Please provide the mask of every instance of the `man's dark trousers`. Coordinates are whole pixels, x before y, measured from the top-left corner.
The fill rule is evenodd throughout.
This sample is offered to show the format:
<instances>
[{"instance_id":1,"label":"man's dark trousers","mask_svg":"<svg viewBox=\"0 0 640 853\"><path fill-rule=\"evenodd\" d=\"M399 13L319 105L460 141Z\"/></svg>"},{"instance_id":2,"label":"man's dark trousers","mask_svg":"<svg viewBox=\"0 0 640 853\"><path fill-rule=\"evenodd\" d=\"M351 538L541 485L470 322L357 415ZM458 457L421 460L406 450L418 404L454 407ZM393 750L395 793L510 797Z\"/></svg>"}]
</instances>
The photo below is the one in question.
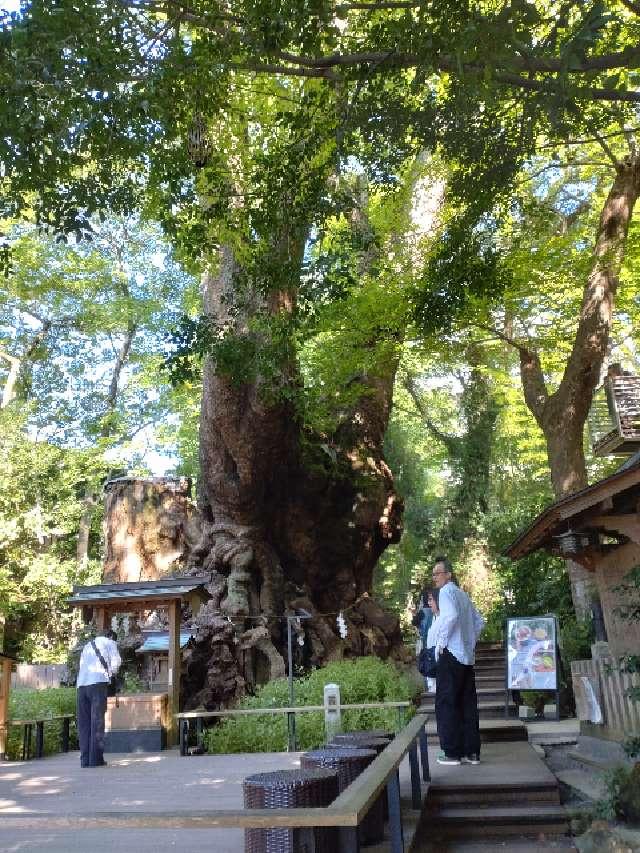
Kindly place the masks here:
<instances>
[{"instance_id":1,"label":"man's dark trousers","mask_svg":"<svg viewBox=\"0 0 640 853\"><path fill-rule=\"evenodd\" d=\"M102 682L79 687L77 691L77 724L80 750L81 754L81 767L96 767L104 764L103 752L104 748L105 716L107 704L107 683Z\"/></svg>"},{"instance_id":2,"label":"man's dark trousers","mask_svg":"<svg viewBox=\"0 0 640 853\"><path fill-rule=\"evenodd\" d=\"M480 744L479 721L474 669L472 665L463 665L445 648L438 660L435 707L437 727L441 748L448 757L459 758L480 753Z\"/></svg>"}]
</instances>

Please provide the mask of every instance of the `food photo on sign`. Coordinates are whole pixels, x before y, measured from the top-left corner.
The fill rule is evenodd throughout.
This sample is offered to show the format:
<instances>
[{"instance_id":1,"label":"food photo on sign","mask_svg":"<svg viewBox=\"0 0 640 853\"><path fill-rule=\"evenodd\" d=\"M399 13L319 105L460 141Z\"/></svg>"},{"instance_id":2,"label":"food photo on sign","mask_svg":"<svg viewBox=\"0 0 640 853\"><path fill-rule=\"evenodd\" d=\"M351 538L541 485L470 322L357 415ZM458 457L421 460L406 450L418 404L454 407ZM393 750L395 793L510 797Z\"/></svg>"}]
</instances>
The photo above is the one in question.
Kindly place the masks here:
<instances>
[{"instance_id":1,"label":"food photo on sign","mask_svg":"<svg viewBox=\"0 0 640 853\"><path fill-rule=\"evenodd\" d=\"M508 650L507 671L507 684L509 689L518 690L557 690L556 634L554 617L529 617L507 619L507 646Z\"/></svg>"}]
</instances>

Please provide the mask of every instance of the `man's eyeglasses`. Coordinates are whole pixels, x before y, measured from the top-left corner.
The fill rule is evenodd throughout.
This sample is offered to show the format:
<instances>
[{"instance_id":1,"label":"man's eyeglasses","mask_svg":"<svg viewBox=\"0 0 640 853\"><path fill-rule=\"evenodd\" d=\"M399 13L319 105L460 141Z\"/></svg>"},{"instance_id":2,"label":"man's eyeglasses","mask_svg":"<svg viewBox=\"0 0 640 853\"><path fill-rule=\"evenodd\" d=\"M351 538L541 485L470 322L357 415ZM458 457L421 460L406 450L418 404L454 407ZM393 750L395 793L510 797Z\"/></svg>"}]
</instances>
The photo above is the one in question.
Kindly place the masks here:
<instances>
[{"instance_id":1,"label":"man's eyeglasses","mask_svg":"<svg viewBox=\"0 0 640 853\"><path fill-rule=\"evenodd\" d=\"M446 574L448 573L444 570L440 570L432 572L432 577L436 577L438 575L442 574Z\"/></svg>"}]
</instances>

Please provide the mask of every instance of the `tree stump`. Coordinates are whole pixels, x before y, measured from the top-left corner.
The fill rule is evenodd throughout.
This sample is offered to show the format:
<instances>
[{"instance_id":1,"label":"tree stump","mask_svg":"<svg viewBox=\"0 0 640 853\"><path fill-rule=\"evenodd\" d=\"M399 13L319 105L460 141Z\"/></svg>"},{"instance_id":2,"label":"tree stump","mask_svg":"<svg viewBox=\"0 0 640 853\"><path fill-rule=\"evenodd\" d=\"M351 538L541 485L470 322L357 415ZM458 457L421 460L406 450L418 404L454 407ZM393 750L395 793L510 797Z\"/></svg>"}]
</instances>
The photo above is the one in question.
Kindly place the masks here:
<instances>
[{"instance_id":1,"label":"tree stump","mask_svg":"<svg viewBox=\"0 0 640 853\"><path fill-rule=\"evenodd\" d=\"M103 580L111 583L134 582L159 579L172 573L182 565L187 548L186 527L194 512L190 497L191 483L188 478L125 478L110 480L105 487L105 553Z\"/></svg>"}]
</instances>

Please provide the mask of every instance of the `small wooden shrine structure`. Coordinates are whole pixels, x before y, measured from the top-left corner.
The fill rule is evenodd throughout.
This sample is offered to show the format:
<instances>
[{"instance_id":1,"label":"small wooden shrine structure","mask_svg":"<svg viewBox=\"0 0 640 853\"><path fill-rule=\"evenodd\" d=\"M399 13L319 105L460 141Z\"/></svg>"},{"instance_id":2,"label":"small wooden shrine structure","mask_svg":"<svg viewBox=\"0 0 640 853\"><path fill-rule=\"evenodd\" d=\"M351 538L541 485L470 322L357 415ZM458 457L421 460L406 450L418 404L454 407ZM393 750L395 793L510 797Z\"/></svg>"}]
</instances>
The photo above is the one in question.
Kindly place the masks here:
<instances>
[{"instance_id":1,"label":"small wooden shrine structure","mask_svg":"<svg viewBox=\"0 0 640 853\"><path fill-rule=\"evenodd\" d=\"M168 746L177 743L177 725L174 714L179 713L181 648L181 610L183 604L190 604L194 616L202 604L210 597L206 589L211 577L205 576L168 577L161 580L123 583L108 583L91 586L74 586L73 594L69 600L70 606L82 608L85 622L94 621L99 632L109 628L111 617L117 614L136 613L164 608L168 609L168 669L167 674L168 692L167 712L168 726L166 741Z\"/></svg>"},{"instance_id":2,"label":"small wooden shrine structure","mask_svg":"<svg viewBox=\"0 0 640 853\"><path fill-rule=\"evenodd\" d=\"M150 691L159 690L167 691L168 685L168 653L170 637L168 631L148 630L143 630L143 644L135 649L135 654L142 659L142 670L141 677L143 682L147 684ZM183 627L180 632L180 650L185 647L192 635L190 629Z\"/></svg>"},{"instance_id":3,"label":"small wooden shrine structure","mask_svg":"<svg viewBox=\"0 0 640 853\"><path fill-rule=\"evenodd\" d=\"M515 560L542 548L555 555L570 558L585 567L592 574L602 610L607 640L592 646L592 660L572 662L572 677L583 733L618 740L632 734L640 734L640 704L628 698L628 689L637 684L637 677L625 673L619 662L625 654L640 654L640 621L624 617L640 604L637 591L629 584L627 576L640 565L640 454L636 454L612 475L549 506L519 536L505 551L505 555Z\"/></svg>"}]
</instances>

